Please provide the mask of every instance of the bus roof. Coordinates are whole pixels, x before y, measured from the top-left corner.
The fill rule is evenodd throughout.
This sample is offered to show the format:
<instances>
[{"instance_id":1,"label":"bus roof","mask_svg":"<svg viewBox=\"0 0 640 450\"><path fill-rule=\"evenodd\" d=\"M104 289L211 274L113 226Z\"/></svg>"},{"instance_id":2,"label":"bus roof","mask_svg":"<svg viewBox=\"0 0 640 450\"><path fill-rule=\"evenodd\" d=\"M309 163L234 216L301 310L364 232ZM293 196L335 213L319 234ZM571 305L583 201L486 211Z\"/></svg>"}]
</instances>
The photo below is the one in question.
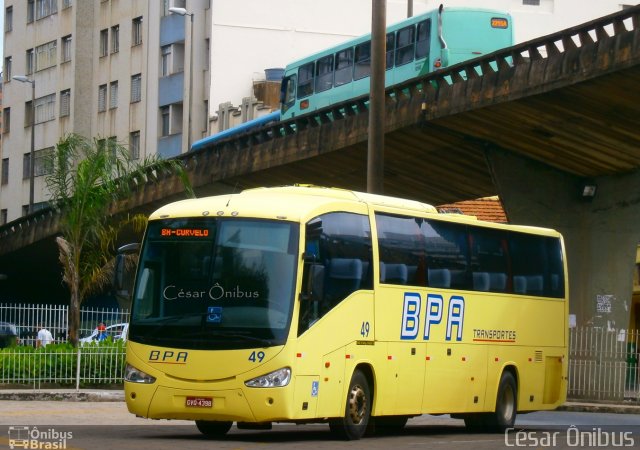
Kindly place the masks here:
<instances>
[{"instance_id":1,"label":"bus roof","mask_svg":"<svg viewBox=\"0 0 640 450\"><path fill-rule=\"evenodd\" d=\"M195 217L212 214L226 215L236 211L243 216L248 216L266 218L285 218L289 220L299 220L326 204L339 203L367 204L386 206L407 210L433 213L437 213L436 207L416 201L341 189L307 185L294 185L278 187L248 189L236 194L230 194L179 201L163 206L150 216L150 220L172 217Z\"/></svg>"},{"instance_id":2,"label":"bus roof","mask_svg":"<svg viewBox=\"0 0 640 450\"><path fill-rule=\"evenodd\" d=\"M341 50L369 40L371 39L371 33L367 33L346 40L342 42L299 58L286 65L285 71L287 71L311 61L314 61L322 56L334 53ZM395 31L412 23L416 23L427 18L437 14L438 9L427 11L388 25L386 27L386 32ZM444 7L443 14L458 12L476 12L487 13L510 16L509 12L493 9L469 7Z\"/></svg>"},{"instance_id":3,"label":"bus roof","mask_svg":"<svg viewBox=\"0 0 640 450\"><path fill-rule=\"evenodd\" d=\"M152 213L148 220L169 218L215 216L228 217L233 216L295 221L307 220L319 210L323 209L362 212L370 208L396 214L416 214L420 216L427 216L453 222L475 224L493 228L554 236L560 235L556 230L538 227L497 223L478 220L475 216L441 213L432 205L413 200L361 192L337 188L298 184L289 186L252 188L236 193L178 201L166 205Z\"/></svg>"}]
</instances>

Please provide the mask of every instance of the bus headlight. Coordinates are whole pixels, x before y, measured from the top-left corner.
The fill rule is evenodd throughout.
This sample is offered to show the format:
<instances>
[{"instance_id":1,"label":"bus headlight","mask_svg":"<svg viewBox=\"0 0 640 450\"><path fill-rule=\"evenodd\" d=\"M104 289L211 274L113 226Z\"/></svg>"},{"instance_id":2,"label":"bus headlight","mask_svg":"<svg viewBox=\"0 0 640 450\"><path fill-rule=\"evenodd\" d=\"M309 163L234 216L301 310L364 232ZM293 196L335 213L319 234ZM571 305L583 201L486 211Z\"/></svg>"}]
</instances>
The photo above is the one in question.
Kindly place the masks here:
<instances>
[{"instance_id":1,"label":"bus headlight","mask_svg":"<svg viewBox=\"0 0 640 450\"><path fill-rule=\"evenodd\" d=\"M124 380L130 382L136 383L151 384L155 382L156 378L134 367L127 363L125 370Z\"/></svg>"},{"instance_id":2,"label":"bus headlight","mask_svg":"<svg viewBox=\"0 0 640 450\"><path fill-rule=\"evenodd\" d=\"M282 387L286 386L290 382L291 376L291 368L285 367L259 377L246 381L245 384L248 387L268 388L271 387Z\"/></svg>"}]
</instances>

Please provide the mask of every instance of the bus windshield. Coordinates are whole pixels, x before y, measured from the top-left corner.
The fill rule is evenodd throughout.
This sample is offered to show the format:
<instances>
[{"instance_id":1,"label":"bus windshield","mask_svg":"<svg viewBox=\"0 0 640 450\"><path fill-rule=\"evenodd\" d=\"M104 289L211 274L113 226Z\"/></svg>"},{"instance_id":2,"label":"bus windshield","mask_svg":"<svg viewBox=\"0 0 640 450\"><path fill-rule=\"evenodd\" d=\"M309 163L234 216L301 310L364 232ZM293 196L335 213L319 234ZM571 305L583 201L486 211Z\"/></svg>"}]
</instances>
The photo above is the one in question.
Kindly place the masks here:
<instances>
[{"instance_id":1,"label":"bus windshield","mask_svg":"<svg viewBox=\"0 0 640 450\"><path fill-rule=\"evenodd\" d=\"M154 221L149 223L138 267L129 335L130 340L146 344L189 349L233 349L282 345L287 337L293 305L298 242L298 226L289 222L235 218L185 218Z\"/></svg>"}]
</instances>

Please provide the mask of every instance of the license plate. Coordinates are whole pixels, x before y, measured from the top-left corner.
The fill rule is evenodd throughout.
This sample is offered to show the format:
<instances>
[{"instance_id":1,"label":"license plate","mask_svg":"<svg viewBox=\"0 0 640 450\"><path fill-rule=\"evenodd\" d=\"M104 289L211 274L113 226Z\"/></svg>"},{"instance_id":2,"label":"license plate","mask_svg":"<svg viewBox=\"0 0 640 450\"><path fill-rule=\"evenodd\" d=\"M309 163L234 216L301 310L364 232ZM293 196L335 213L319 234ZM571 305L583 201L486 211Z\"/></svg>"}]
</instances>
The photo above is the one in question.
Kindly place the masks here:
<instances>
[{"instance_id":1,"label":"license plate","mask_svg":"<svg viewBox=\"0 0 640 450\"><path fill-rule=\"evenodd\" d=\"M211 408L213 405L213 399L210 397L186 397L186 407Z\"/></svg>"}]
</instances>

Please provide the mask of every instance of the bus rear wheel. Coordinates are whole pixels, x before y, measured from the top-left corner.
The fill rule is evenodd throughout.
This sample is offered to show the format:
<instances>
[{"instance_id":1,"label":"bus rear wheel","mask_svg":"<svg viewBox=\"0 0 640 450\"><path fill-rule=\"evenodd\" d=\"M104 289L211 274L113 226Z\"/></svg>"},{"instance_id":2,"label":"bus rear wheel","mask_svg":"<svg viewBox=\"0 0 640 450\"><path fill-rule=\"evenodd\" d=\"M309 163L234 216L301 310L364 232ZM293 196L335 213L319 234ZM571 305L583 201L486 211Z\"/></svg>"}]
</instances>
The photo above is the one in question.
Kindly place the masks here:
<instances>
[{"instance_id":1,"label":"bus rear wheel","mask_svg":"<svg viewBox=\"0 0 640 450\"><path fill-rule=\"evenodd\" d=\"M334 419L329 422L331 431L336 435L344 439L351 440L358 440L364 435L370 420L371 412L371 397L369 384L367 379L362 371L356 370L352 376L347 397L344 417L339 419Z\"/></svg>"},{"instance_id":2,"label":"bus rear wheel","mask_svg":"<svg viewBox=\"0 0 640 450\"><path fill-rule=\"evenodd\" d=\"M498 389L495 412L490 414L486 418L486 426L493 431L502 432L508 428L512 428L514 426L517 413L517 384L514 376L510 371L505 371L502 375Z\"/></svg>"},{"instance_id":3,"label":"bus rear wheel","mask_svg":"<svg viewBox=\"0 0 640 450\"><path fill-rule=\"evenodd\" d=\"M210 421L196 420L195 422L196 426L200 432L204 435L208 437L219 437L223 436L231 429L233 422L229 421Z\"/></svg>"}]
</instances>

